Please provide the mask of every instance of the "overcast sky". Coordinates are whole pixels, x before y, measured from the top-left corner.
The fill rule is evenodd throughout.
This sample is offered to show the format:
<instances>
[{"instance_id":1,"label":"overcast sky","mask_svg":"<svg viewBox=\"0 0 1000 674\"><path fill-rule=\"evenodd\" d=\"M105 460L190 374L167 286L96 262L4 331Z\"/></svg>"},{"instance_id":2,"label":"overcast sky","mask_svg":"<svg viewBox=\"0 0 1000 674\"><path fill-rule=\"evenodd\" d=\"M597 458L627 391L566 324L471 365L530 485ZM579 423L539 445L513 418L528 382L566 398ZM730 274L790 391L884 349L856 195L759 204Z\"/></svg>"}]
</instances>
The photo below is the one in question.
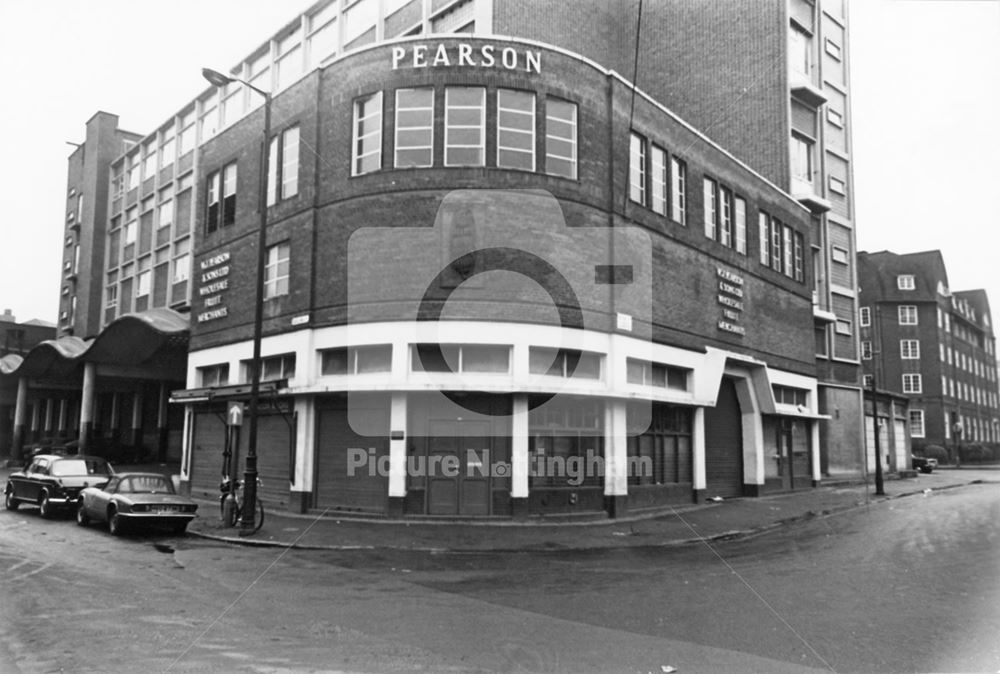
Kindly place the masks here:
<instances>
[{"instance_id":1,"label":"overcast sky","mask_svg":"<svg viewBox=\"0 0 1000 674\"><path fill-rule=\"evenodd\" d=\"M73 149L66 141L82 142L87 121L98 109L119 114L121 128L146 134L204 88L200 67L229 68L314 0L174 0L169 4L128 0L0 0L0 59L5 89L0 108L0 127L7 130L0 173L0 310L11 308L20 322L34 318L55 322L58 313L59 275L65 219L66 159ZM1000 241L996 201L1000 191L1000 3L996 0L851 0L851 40L855 193L859 250L906 252L942 249L952 290L985 288L1000 321Z\"/></svg>"}]
</instances>

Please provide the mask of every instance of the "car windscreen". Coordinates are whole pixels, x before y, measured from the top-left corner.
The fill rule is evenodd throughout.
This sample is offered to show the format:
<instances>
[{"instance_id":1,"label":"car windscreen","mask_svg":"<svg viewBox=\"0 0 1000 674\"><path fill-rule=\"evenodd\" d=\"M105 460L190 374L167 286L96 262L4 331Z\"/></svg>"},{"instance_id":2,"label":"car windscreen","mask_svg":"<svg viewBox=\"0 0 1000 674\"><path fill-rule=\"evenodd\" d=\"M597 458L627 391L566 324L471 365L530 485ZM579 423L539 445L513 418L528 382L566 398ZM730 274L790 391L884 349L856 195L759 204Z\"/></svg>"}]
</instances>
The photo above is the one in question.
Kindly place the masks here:
<instances>
[{"instance_id":1,"label":"car windscreen","mask_svg":"<svg viewBox=\"0 0 1000 674\"><path fill-rule=\"evenodd\" d=\"M73 476L98 475L111 475L107 462L102 461L81 459L65 459L53 462L50 473L53 476Z\"/></svg>"},{"instance_id":2,"label":"car windscreen","mask_svg":"<svg viewBox=\"0 0 1000 674\"><path fill-rule=\"evenodd\" d=\"M172 483L164 477L160 476L132 476L126 482L124 480L118 492L137 493L173 493Z\"/></svg>"}]
</instances>

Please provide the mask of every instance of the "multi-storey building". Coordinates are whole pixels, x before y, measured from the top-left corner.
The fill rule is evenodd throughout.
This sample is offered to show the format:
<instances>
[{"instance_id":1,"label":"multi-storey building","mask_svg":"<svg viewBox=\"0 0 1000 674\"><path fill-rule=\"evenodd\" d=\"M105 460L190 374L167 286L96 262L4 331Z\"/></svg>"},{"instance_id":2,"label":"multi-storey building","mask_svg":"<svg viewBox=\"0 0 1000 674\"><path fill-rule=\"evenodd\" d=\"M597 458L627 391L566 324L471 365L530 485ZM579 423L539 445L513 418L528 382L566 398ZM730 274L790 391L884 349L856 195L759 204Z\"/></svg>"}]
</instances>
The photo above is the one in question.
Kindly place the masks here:
<instances>
[{"instance_id":1,"label":"multi-storey building","mask_svg":"<svg viewBox=\"0 0 1000 674\"><path fill-rule=\"evenodd\" d=\"M988 299L984 290L950 291L944 260L938 250L903 255L883 251L875 253L860 252L858 259L861 293L860 323L865 384L901 394L909 399L909 433L914 446L939 445L947 448L951 454L961 442L983 443L1000 441L1000 419L995 342Z\"/></svg>"},{"instance_id":2,"label":"multi-storey building","mask_svg":"<svg viewBox=\"0 0 1000 674\"><path fill-rule=\"evenodd\" d=\"M519 0L323 0L287 24L227 73L273 95L267 191L263 350L271 412L260 417L261 463L269 498L298 508L327 507L399 513L488 515L608 510L809 485L829 474L862 470L849 167L845 9L839 3L727 2L693 9L689 2L546 4ZM253 322L262 97L245 85L209 87L144 138L118 132L132 146L106 162L103 251L88 278L102 289L99 317L105 354L133 317L158 316L142 324L152 344L177 346L179 317L191 316L186 390L174 396L185 411L182 478L194 491L216 488L226 401L245 399ZM461 252L501 226L524 229L528 207L565 227L638 228L649 241L649 304L645 312L614 293L580 297L586 329L571 328L535 307L561 302L559 292L495 287L513 294L449 302L434 339L413 332L400 303L412 293L396 277L425 260L414 245L375 247L391 261L377 285L350 274L351 234L375 227L442 227L457 239L442 249ZM468 438L512 470L509 475L433 479L410 475L407 466L461 445ZM589 450L613 469L579 482L529 473L539 459L583 457ZM351 452L361 447L386 471L347 477ZM619 243L589 283L614 286ZM582 269L571 245L549 250L554 268ZM90 412L91 424L109 427L117 405L114 397ZM631 459L649 459L656 474L630 477L625 469ZM634 401L648 406L653 423L638 430ZM156 361L155 349L135 355L135 371ZM537 407L560 390L562 403L543 414ZM511 198L521 190L542 190L547 198ZM136 424L145 414L141 396L131 403ZM83 365L93 346L70 355ZM163 383L177 378L161 369L155 372ZM491 284L469 284L473 296Z\"/></svg>"}]
</instances>

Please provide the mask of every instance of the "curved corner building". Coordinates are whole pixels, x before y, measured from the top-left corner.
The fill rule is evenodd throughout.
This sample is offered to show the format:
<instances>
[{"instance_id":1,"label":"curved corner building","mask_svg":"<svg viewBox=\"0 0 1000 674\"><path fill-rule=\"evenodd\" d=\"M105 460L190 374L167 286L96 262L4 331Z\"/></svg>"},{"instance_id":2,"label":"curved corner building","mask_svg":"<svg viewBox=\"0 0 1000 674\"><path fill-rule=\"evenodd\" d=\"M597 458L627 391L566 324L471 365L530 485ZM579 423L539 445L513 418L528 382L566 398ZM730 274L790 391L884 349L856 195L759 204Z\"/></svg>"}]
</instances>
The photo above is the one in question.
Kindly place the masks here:
<instances>
[{"instance_id":1,"label":"curved corner building","mask_svg":"<svg viewBox=\"0 0 1000 674\"><path fill-rule=\"evenodd\" d=\"M272 94L266 182L262 173L263 100L240 83L209 89L111 163L103 323L123 314L166 305L189 314L190 337L185 389L173 391L172 408L183 408L182 481L193 494L215 497L226 446L243 466L248 428L230 426L249 397L262 198L266 198L261 398L257 446L262 496L270 507L391 516L515 517L633 511L705 499L810 487L832 474L861 470L861 397L858 385L849 165L845 10L839 2L721 2L691 12L687 2L644 3L627 3L500 0L324 0L287 25L229 73Z\"/></svg>"}]
</instances>

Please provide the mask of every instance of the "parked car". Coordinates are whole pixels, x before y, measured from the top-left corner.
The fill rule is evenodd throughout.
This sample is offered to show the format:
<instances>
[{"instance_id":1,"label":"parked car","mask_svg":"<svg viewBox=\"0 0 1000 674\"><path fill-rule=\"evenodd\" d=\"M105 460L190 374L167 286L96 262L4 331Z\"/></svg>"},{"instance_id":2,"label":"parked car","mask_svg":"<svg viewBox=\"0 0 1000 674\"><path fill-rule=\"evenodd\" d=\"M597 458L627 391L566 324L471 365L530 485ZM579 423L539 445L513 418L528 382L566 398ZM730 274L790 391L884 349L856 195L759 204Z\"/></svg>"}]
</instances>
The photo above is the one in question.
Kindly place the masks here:
<instances>
[{"instance_id":1,"label":"parked car","mask_svg":"<svg viewBox=\"0 0 1000 674\"><path fill-rule=\"evenodd\" d=\"M76 504L80 491L86 487L105 484L115 472L110 464L101 457L77 455L40 454L33 457L25 468L14 472L9 476L4 493L4 505L9 510L16 510L22 504L37 505L42 516L48 518L54 516L59 510L71 508Z\"/></svg>"},{"instance_id":2,"label":"parked car","mask_svg":"<svg viewBox=\"0 0 1000 674\"><path fill-rule=\"evenodd\" d=\"M911 455L913 469L925 473L931 473L938 465L937 459L930 457L926 457Z\"/></svg>"},{"instance_id":3,"label":"parked car","mask_svg":"<svg viewBox=\"0 0 1000 674\"><path fill-rule=\"evenodd\" d=\"M80 492L77 507L77 523L81 526L86 526L92 522L107 522L112 535L120 535L127 530L154 529L166 529L175 533L183 533L192 519L196 516L197 504L189 498L176 493L172 481L167 477L157 473L123 473L113 476L105 485L88 487Z\"/></svg>"}]
</instances>

